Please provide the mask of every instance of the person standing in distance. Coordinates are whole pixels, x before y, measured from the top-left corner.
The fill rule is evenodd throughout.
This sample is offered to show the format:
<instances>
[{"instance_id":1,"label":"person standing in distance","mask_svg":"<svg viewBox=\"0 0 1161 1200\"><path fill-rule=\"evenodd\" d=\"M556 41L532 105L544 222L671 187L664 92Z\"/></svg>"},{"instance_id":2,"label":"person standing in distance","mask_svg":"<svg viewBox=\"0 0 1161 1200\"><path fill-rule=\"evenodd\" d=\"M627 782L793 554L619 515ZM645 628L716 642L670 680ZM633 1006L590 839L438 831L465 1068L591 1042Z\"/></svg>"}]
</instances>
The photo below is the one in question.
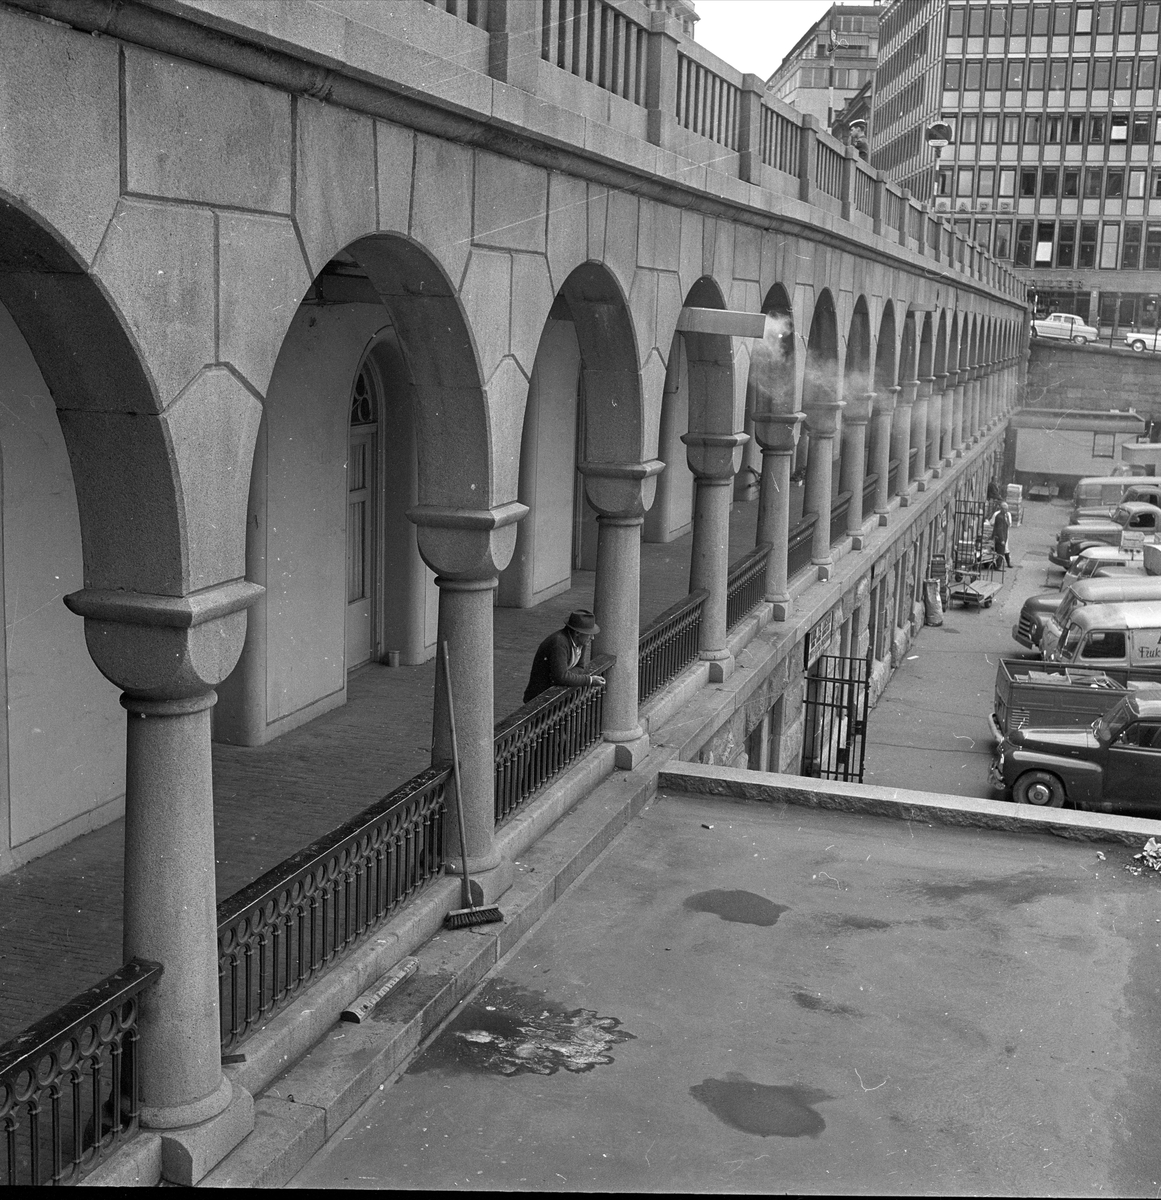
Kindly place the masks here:
<instances>
[{"instance_id":1,"label":"person standing in distance","mask_svg":"<svg viewBox=\"0 0 1161 1200\"><path fill-rule=\"evenodd\" d=\"M590 672L589 667L580 665L585 649L599 631L594 614L587 610L577 610L572 612L563 628L554 632L542 641L535 654L529 679L523 698L525 704L553 686L573 687L605 682L604 677Z\"/></svg>"},{"instance_id":2,"label":"person standing in distance","mask_svg":"<svg viewBox=\"0 0 1161 1200\"><path fill-rule=\"evenodd\" d=\"M1011 518L1008 503L1002 502L992 518L992 533L996 559L1002 557L1008 567L1012 566L1008 544L1008 540L1011 524Z\"/></svg>"}]
</instances>

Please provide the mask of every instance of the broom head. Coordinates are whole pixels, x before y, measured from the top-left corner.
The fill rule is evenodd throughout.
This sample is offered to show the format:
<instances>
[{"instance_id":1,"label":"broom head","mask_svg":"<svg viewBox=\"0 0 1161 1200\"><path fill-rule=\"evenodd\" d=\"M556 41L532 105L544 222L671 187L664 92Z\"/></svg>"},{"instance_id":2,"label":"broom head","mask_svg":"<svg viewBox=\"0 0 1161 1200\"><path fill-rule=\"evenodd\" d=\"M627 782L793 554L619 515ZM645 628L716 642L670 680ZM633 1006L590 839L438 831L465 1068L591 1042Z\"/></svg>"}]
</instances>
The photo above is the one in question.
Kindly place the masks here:
<instances>
[{"instance_id":1,"label":"broom head","mask_svg":"<svg viewBox=\"0 0 1161 1200\"><path fill-rule=\"evenodd\" d=\"M444 919L444 927L448 929L456 929L503 921L503 916L499 908L494 906L474 906L450 911Z\"/></svg>"}]
</instances>

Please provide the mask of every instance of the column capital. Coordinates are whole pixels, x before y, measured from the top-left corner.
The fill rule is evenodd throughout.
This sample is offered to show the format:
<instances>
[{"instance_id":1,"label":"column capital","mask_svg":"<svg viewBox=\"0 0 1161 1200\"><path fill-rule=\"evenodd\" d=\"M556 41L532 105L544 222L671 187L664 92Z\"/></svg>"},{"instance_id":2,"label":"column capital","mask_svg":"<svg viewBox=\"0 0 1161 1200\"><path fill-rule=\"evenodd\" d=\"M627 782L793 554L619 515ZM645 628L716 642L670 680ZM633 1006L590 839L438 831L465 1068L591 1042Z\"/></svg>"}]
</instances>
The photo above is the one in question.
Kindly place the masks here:
<instances>
[{"instance_id":1,"label":"column capital","mask_svg":"<svg viewBox=\"0 0 1161 1200\"><path fill-rule=\"evenodd\" d=\"M776 413L747 414L753 422L755 439L762 450L789 452L793 451L799 440L800 428L807 415L801 411Z\"/></svg>"},{"instance_id":2,"label":"column capital","mask_svg":"<svg viewBox=\"0 0 1161 1200\"><path fill-rule=\"evenodd\" d=\"M854 426L867 424L873 413L876 397L876 392L865 392L848 399L843 414L843 421L844 427L848 425Z\"/></svg>"},{"instance_id":3,"label":"column capital","mask_svg":"<svg viewBox=\"0 0 1161 1200\"><path fill-rule=\"evenodd\" d=\"M845 402L836 400L810 405L806 410L806 423L809 433L816 438L823 438L833 436L837 431L839 414L846 406Z\"/></svg>"},{"instance_id":4,"label":"column capital","mask_svg":"<svg viewBox=\"0 0 1161 1200\"><path fill-rule=\"evenodd\" d=\"M424 561L437 575L449 580L485 580L496 576L510 563L515 547L516 525L529 511L526 505L516 502L478 510L438 505L418 505L408 510L406 515L417 527L418 548Z\"/></svg>"},{"instance_id":5,"label":"column capital","mask_svg":"<svg viewBox=\"0 0 1161 1200\"><path fill-rule=\"evenodd\" d=\"M935 390L942 392L948 389L952 374L948 372L943 372L935 375Z\"/></svg>"},{"instance_id":6,"label":"column capital","mask_svg":"<svg viewBox=\"0 0 1161 1200\"><path fill-rule=\"evenodd\" d=\"M590 503L601 517L643 519L644 514L652 505L656 488L656 478L665 468L666 464L659 459L638 462L581 462L577 468L585 479L585 492Z\"/></svg>"},{"instance_id":7,"label":"column capital","mask_svg":"<svg viewBox=\"0 0 1161 1200\"><path fill-rule=\"evenodd\" d=\"M82 589L63 598L69 610L85 618L85 636L90 655L103 675L132 698L155 700L180 700L205 695L231 673L240 655L246 628L246 609L263 594L263 587L241 579L219 584L185 596L168 596L102 589Z\"/></svg>"},{"instance_id":8,"label":"column capital","mask_svg":"<svg viewBox=\"0 0 1161 1200\"><path fill-rule=\"evenodd\" d=\"M899 399L899 405L909 407L915 402L916 397L919 385L918 379L904 381L901 387Z\"/></svg>"},{"instance_id":9,"label":"column capital","mask_svg":"<svg viewBox=\"0 0 1161 1200\"><path fill-rule=\"evenodd\" d=\"M691 470L700 480L726 482L736 474L740 461L740 450L751 438L744 432L725 433L689 432L681 436L681 440L687 447L687 461Z\"/></svg>"}]
</instances>

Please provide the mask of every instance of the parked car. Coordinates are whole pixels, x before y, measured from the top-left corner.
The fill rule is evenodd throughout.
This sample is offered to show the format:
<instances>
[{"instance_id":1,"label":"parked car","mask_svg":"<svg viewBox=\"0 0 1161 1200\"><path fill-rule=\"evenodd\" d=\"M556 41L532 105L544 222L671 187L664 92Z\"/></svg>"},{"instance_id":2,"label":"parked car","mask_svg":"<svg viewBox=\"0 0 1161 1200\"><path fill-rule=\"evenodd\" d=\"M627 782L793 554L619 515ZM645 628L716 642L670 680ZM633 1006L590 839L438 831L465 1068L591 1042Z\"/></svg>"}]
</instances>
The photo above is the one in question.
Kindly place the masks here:
<instances>
[{"instance_id":1,"label":"parked car","mask_svg":"<svg viewBox=\"0 0 1161 1200\"><path fill-rule=\"evenodd\" d=\"M1142 550L1130 550L1104 544L1083 549L1071 563L1061 583L1061 592L1065 591L1071 584L1080 580L1095 577L1107 578L1125 576L1138 577L1149 573Z\"/></svg>"},{"instance_id":2,"label":"parked car","mask_svg":"<svg viewBox=\"0 0 1161 1200\"><path fill-rule=\"evenodd\" d=\"M1147 349L1154 352L1158 351L1161 338L1161 331L1143 332L1133 331L1125 336L1125 343L1134 351L1140 353Z\"/></svg>"},{"instance_id":3,"label":"parked car","mask_svg":"<svg viewBox=\"0 0 1161 1200\"><path fill-rule=\"evenodd\" d=\"M1049 561L1056 565L1067 569L1073 559L1084 549L1100 544L1118 546L1125 530L1144 533L1147 541L1154 541L1161 526L1161 509L1154 505L1137 502L1118 505L1108 521L1094 520L1070 525L1063 528L1058 535L1055 546L1049 552Z\"/></svg>"},{"instance_id":4,"label":"parked car","mask_svg":"<svg viewBox=\"0 0 1161 1200\"><path fill-rule=\"evenodd\" d=\"M1088 728L1028 727L1012 729L1000 744L991 769L991 781L996 788L1009 789L1014 802L1059 808L1067 803L1076 808L1144 815L1161 814L1161 686L1132 691Z\"/></svg>"},{"instance_id":5,"label":"parked car","mask_svg":"<svg viewBox=\"0 0 1161 1200\"><path fill-rule=\"evenodd\" d=\"M1031 324L1032 337L1054 338L1068 340L1080 344L1097 341L1099 335L1098 330L1087 324L1077 315L1065 313L1053 313L1044 318L1033 320Z\"/></svg>"},{"instance_id":6,"label":"parked car","mask_svg":"<svg viewBox=\"0 0 1161 1200\"><path fill-rule=\"evenodd\" d=\"M1074 489L1072 510L1070 516L1070 523L1081 523L1095 519L1108 519L1120 503L1141 502L1161 506L1161 479L1134 475L1122 475L1109 477L1092 477L1080 480Z\"/></svg>"}]
</instances>

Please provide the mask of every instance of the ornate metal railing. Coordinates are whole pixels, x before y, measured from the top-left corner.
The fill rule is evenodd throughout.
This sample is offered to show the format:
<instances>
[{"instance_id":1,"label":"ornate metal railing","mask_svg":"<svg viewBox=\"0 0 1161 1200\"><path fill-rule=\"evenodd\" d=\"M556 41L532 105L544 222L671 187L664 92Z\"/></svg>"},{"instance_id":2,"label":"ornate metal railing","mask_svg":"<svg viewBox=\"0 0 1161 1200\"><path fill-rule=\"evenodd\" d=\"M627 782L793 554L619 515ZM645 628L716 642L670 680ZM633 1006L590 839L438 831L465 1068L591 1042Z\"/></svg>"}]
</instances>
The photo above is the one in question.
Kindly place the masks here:
<instances>
[{"instance_id":1,"label":"ornate metal railing","mask_svg":"<svg viewBox=\"0 0 1161 1200\"><path fill-rule=\"evenodd\" d=\"M770 544L761 544L752 550L730 568L727 579L727 628L731 629L737 624L763 600L766 564L771 548Z\"/></svg>"},{"instance_id":2,"label":"ornate metal railing","mask_svg":"<svg viewBox=\"0 0 1161 1200\"><path fill-rule=\"evenodd\" d=\"M791 530L788 537L787 562L788 577L793 577L808 568L811 564L813 532L817 519L816 514L806 514L798 525Z\"/></svg>"},{"instance_id":3,"label":"ornate metal railing","mask_svg":"<svg viewBox=\"0 0 1161 1200\"><path fill-rule=\"evenodd\" d=\"M0 1047L0 1123L3 1129L4 1180L10 1187L74 1184L138 1131L139 1092L136 1054L138 997L162 975L161 965L136 959Z\"/></svg>"},{"instance_id":4,"label":"ornate metal railing","mask_svg":"<svg viewBox=\"0 0 1161 1200\"><path fill-rule=\"evenodd\" d=\"M638 701L643 703L688 667L697 658L702 608L708 592L703 589L697 589L658 616L641 632L638 645Z\"/></svg>"},{"instance_id":5,"label":"ornate metal railing","mask_svg":"<svg viewBox=\"0 0 1161 1200\"><path fill-rule=\"evenodd\" d=\"M889 498L895 495L898 483L899 459L892 459L889 464L887 493Z\"/></svg>"},{"instance_id":6,"label":"ornate metal railing","mask_svg":"<svg viewBox=\"0 0 1161 1200\"><path fill-rule=\"evenodd\" d=\"M601 738L604 686L596 683L590 686L551 688L496 725L494 741L494 776L495 820L498 824L516 812L534 793L557 775ZM593 656L590 664L597 673L604 673L616 665L613 655Z\"/></svg>"},{"instance_id":7,"label":"ornate metal railing","mask_svg":"<svg viewBox=\"0 0 1161 1200\"><path fill-rule=\"evenodd\" d=\"M332 832L291 857L218 905L218 961L223 1050L233 1046L285 1005L440 872L443 862L445 791L451 765L442 763L421 773Z\"/></svg>"},{"instance_id":8,"label":"ornate metal railing","mask_svg":"<svg viewBox=\"0 0 1161 1200\"><path fill-rule=\"evenodd\" d=\"M832 545L841 540L846 536L847 519L850 506L851 493L847 491L841 493L833 500L832 505L830 529L830 541Z\"/></svg>"}]
</instances>

